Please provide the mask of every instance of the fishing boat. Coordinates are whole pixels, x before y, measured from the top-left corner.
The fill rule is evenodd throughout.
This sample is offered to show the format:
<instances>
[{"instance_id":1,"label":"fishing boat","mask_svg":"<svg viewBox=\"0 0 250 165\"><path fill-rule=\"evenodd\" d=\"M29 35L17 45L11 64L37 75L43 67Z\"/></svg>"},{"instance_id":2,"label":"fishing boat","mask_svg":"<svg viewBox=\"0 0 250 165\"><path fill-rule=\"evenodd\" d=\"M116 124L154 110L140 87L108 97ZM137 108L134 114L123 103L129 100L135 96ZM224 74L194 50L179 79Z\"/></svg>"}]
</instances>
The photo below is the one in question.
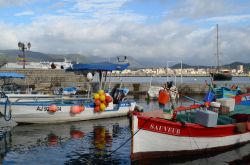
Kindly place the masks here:
<instances>
[{"instance_id":1,"label":"fishing boat","mask_svg":"<svg viewBox=\"0 0 250 165\"><path fill-rule=\"evenodd\" d=\"M36 99L32 98L28 101L29 98L20 98L13 102L9 100L8 96L3 94L3 98L0 103L0 112L4 114L8 113L9 118L12 118L15 122L20 123L55 123L73 121L87 120L94 119L115 117L127 115L129 112L134 110L136 104L134 100L129 100L125 95L129 92L121 87L113 90L111 92L102 90L104 81L103 71L105 73L115 70L123 70L127 68L128 64L99 63L98 63L92 64L75 64L70 68L66 70L69 71L77 72L77 74L84 74L87 72L99 72L100 79L99 82L99 91L95 93L94 98L90 97L82 98L61 97L43 98L36 97Z\"/></svg>"},{"instance_id":2,"label":"fishing boat","mask_svg":"<svg viewBox=\"0 0 250 165\"><path fill-rule=\"evenodd\" d=\"M232 104L231 99L233 98L223 98L229 100L228 102L224 100L220 103L218 102L212 104L202 103L195 103L188 106L180 106L171 110L157 110L146 112L133 112L132 119L132 129L133 135L131 157L132 161L150 158L177 157L191 156L220 152L224 151L237 145L243 145L250 142L250 120L246 117L244 121L237 121L234 115L237 114L250 114L250 108L245 106L244 110L241 104ZM224 112L226 108L228 111Z\"/></svg>"},{"instance_id":3,"label":"fishing boat","mask_svg":"<svg viewBox=\"0 0 250 165\"><path fill-rule=\"evenodd\" d=\"M210 74L214 81L228 81L232 80L232 75L229 70L225 69L221 69L219 55L220 54L219 49L219 43L218 39L219 41L218 28L218 24L217 24L216 28L217 32L216 30L217 38L216 36L217 41L216 48L217 48L216 55L217 66L215 70L216 71L211 72Z\"/></svg>"},{"instance_id":4,"label":"fishing boat","mask_svg":"<svg viewBox=\"0 0 250 165\"><path fill-rule=\"evenodd\" d=\"M168 78L167 76L167 80L166 84L162 85L163 86L156 85L152 85L153 75L151 78L149 88L147 92L147 97L145 97L149 100L157 100L159 97L160 92L164 90L165 89L169 89L170 93L170 97L171 96L173 100L178 99L178 90L176 86L176 77L174 74L174 80L173 77L170 77L171 78L169 81L169 76ZM171 76L173 76L172 74Z\"/></svg>"}]
</instances>

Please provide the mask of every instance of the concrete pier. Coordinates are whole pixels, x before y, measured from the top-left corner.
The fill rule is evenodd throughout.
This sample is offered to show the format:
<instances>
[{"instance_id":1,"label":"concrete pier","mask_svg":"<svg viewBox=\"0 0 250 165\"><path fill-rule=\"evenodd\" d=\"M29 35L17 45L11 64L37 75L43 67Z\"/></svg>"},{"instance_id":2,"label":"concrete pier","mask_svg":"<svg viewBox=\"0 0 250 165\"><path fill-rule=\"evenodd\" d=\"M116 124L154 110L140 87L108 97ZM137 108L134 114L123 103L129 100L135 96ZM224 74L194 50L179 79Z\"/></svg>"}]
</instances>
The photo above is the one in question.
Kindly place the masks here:
<instances>
[{"instance_id":1,"label":"concrete pier","mask_svg":"<svg viewBox=\"0 0 250 165\"><path fill-rule=\"evenodd\" d=\"M27 77L24 79L13 79L16 84L30 88L32 88L32 90L44 92L48 93L52 91L56 88L73 86L79 89L84 90L89 90L89 83L86 79L86 77L82 75L78 75L72 72L65 72L65 70L55 69L6 69L0 68L0 72L14 72L23 74ZM200 83L193 84L184 82L184 83L177 85L178 88L181 93L198 94L204 94L208 90L208 86L205 85L205 83ZM145 94L149 87L149 82L132 83L128 82L129 83L123 82L124 86L129 88L131 94ZM243 84L236 84L241 88L242 92L247 92L250 88L250 82ZM118 83L111 83L111 88L120 84ZM218 82L217 85L219 86L223 86L223 82ZM90 85L97 87L97 83L93 83ZM152 84L160 86L164 84ZM0 86L1 84L4 82L0 82ZM106 88L109 86L106 84Z\"/></svg>"}]
</instances>

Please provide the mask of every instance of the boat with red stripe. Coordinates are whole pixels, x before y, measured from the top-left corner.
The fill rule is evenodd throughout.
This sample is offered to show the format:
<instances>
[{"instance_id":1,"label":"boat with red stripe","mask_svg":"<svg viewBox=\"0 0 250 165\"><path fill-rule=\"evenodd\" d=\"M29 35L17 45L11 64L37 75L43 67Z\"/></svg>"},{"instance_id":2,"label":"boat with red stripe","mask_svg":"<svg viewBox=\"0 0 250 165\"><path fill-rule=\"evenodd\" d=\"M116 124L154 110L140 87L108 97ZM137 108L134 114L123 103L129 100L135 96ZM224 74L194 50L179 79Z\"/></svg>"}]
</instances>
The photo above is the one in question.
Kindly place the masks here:
<instances>
[{"instance_id":1,"label":"boat with red stripe","mask_svg":"<svg viewBox=\"0 0 250 165\"><path fill-rule=\"evenodd\" d=\"M183 156L190 156L192 155L212 153L224 151L237 145L243 145L250 142L250 121L238 122L230 113L236 113L242 105L236 104L234 105L234 109L226 114L220 112L222 108L221 107L217 109L206 104L195 104L188 106L180 106L172 110L163 109L146 112L134 112L132 116L132 129L133 135L131 157L133 161L144 159ZM246 113L250 113L250 107L245 109Z\"/></svg>"}]
</instances>

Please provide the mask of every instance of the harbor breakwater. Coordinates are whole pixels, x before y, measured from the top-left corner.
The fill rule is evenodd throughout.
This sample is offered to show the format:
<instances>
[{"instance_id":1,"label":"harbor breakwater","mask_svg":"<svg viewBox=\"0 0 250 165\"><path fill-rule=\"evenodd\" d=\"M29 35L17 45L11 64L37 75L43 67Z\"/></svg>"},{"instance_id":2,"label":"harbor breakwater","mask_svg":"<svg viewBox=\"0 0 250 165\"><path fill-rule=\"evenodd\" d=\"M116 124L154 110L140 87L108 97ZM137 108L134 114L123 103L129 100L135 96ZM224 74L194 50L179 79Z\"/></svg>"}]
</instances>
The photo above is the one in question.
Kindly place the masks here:
<instances>
[{"instance_id":1,"label":"harbor breakwater","mask_svg":"<svg viewBox=\"0 0 250 165\"><path fill-rule=\"evenodd\" d=\"M80 90L88 90L91 85L94 89L98 88L97 82L88 82L84 75L76 74L72 72L65 72L65 70L55 69L6 69L0 68L0 72L12 72L24 74L26 78L24 79L13 79L13 82L18 85L23 86L23 88L29 88L33 90L38 91L49 93L53 91L55 88L66 87L71 87L73 86ZM183 81L183 83L177 83L177 87L181 93L196 94L204 94L208 90L208 86L204 82L192 83ZM127 81L122 83L122 85L130 89L130 94L144 94L148 91L149 87L149 82L142 81L132 82ZM250 92L250 81L243 82L236 84L241 88L242 92ZM111 88L115 86L119 86L120 82L119 81L115 82L111 81L110 86ZM215 82L219 86L223 86L227 83L223 82ZM152 83L152 85L161 86L164 84L162 83ZM107 89L108 84L104 85ZM228 83L228 87L232 84ZM0 83L3 84L3 81Z\"/></svg>"}]
</instances>

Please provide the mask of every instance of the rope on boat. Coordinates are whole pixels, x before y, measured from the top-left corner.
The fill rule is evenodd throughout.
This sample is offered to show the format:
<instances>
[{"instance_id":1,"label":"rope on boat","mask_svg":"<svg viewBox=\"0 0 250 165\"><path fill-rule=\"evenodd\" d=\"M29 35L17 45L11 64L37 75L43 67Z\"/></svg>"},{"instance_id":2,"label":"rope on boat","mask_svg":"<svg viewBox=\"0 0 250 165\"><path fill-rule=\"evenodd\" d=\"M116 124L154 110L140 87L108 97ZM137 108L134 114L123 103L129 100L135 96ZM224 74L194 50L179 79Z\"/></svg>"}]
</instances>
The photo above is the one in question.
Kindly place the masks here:
<instances>
[{"instance_id":1,"label":"rope on boat","mask_svg":"<svg viewBox=\"0 0 250 165\"><path fill-rule=\"evenodd\" d=\"M6 98L6 100L4 106L4 112L3 116L5 120L6 121L10 121L12 117L11 110L11 103L7 95L3 92L0 93L1 94L1 98ZM9 112L7 115L7 110L9 104Z\"/></svg>"},{"instance_id":2,"label":"rope on boat","mask_svg":"<svg viewBox=\"0 0 250 165\"><path fill-rule=\"evenodd\" d=\"M188 100L201 104L203 104L203 102L199 101L196 100L190 97L184 95L180 95L182 96Z\"/></svg>"},{"instance_id":3,"label":"rope on boat","mask_svg":"<svg viewBox=\"0 0 250 165\"><path fill-rule=\"evenodd\" d=\"M126 141L113 151L108 155L110 156L122 147L136 135L146 124L152 117L149 117L137 131L133 134L131 134L133 135L126 140Z\"/></svg>"},{"instance_id":4,"label":"rope on boat","mask_svg":"<svg viewBox=\"0 0 250 165\"><path fill-rule=\"evenodd\" d=\"M4 114L4 118L6 121L10 121L12 117L11 108L11 104L8 97L7 96L5 103ZM9 104L9 112L7 115L7 110Z\"/></svg>"},{"instance_id":5,"label":"rope on boat","mask_svg":"<svg viewBox=\"0 0 250 165\"><path fill-rule=\"evenodd\" d=\"M180 95L181 96L182 96L188 100L201 104L204 104L204 102L199 101L187 96L180 93L178 91L172 90L171 89L166 87L167 86L162 87L165 89L167 89L167 90Z\"/></svg>"}]
</instances>

